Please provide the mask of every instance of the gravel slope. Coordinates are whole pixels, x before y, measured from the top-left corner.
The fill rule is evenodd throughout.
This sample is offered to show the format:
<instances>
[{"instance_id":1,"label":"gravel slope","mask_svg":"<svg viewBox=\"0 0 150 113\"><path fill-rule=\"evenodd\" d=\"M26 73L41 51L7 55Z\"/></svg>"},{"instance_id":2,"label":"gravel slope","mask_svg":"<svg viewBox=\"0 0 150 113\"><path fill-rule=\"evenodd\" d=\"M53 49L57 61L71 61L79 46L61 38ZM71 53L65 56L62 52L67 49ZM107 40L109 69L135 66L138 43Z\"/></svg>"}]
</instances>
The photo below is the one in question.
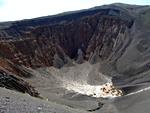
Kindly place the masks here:
<instances>
[{"instance_id":1,"label":"gravel slope","mask_svg":"<svg viewBox=\"0 0 150 113\"><path fill-rule=\"evenodd\" d=\"M23 94L9 90L2 88L0 88L0 113L88 113L80 110L79 110L67 107L68 106L61 105L46 101L40 99L34 98L26 94Z\"/></svg>"}]
</instances>

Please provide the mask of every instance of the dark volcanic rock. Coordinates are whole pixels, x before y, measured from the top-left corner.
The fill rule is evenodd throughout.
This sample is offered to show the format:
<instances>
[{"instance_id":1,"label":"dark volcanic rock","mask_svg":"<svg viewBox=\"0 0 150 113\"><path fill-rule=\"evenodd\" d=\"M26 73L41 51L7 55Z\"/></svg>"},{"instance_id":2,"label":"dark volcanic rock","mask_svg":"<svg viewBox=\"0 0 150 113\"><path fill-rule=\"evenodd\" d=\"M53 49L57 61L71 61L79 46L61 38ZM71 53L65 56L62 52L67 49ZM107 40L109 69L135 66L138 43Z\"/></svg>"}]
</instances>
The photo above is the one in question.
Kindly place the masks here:
<instances>
[{"instance_id":1,"label":"dark volcanic rock","mask_svg":"<svg viewBox=\"0 0 150 113\"><path fill-rule=\"evenodd\" d=\"M27 93L32 96L37 97L39 97L39 94L33 87L23 80L14 76L14 75L9 74L2 70L0 70L0 87L3 87L9 89L18 91L23 93Z\"/></svg>"}]
</instances>

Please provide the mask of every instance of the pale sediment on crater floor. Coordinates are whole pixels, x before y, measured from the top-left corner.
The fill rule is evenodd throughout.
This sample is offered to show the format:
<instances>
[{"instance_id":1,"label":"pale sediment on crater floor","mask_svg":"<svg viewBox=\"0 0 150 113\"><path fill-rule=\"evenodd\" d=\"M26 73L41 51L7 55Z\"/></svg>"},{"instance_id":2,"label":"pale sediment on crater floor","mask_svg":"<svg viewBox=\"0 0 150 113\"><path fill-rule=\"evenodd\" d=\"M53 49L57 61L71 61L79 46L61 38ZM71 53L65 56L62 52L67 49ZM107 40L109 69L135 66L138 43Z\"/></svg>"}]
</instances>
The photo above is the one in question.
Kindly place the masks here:
<instances>
[{"instance_id":1,"label":"pale sediment on crater floor","mask_svg":"<svg viewBox=\"0 0 150 113\"><path fill-rule=\"evenodd\" d=\"M106 84L96 86L87 84L80 84L76 82L72 81L71 83L71 81L69 82L67 84L67 81L64 85L64 86L67 90L75 92L81 94L94 97L99 98L99 97L106 98L111 98L118 97L123 95L123 91L122 93L121 89L118 89L114 87L112 83L104 83Z\"/></svg>"}]
</instances>

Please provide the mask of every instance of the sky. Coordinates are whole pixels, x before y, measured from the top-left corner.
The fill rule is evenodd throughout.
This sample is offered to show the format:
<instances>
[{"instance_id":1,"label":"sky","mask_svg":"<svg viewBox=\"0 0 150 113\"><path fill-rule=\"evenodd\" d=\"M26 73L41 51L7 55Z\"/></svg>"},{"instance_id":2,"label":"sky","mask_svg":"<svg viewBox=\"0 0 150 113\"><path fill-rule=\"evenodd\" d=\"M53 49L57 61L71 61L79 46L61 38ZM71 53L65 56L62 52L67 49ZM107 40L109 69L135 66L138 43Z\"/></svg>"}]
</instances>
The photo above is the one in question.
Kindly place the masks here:
<instances>
[{"instance_id":1,"label":"sky","mask_svg":"<svg viewBox=\"0 0 150 113\"><path fill-rule=\"evenodd\" d=\"M57 14L58 13L69 11L71 11L83 9L90 8L95 6L99 6L101 5L119 2L124 3L142 5L150 5L150 0L0 0L0 22L7 21L12 21L16 20L27 19L44 16Z\"/></svg>"}]
</instances>

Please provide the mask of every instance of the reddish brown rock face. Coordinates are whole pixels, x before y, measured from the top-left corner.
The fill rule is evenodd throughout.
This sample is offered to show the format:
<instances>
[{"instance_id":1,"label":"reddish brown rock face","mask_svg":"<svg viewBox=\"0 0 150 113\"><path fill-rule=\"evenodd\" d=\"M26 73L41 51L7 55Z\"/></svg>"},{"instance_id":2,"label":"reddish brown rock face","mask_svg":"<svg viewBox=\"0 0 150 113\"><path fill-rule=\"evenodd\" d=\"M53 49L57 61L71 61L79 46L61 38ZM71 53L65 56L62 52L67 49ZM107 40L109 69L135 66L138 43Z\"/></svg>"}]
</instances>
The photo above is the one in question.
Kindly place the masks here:
<instances>
[{"instance_id":1,"label":"reddish brown rock face","mask_svg":"<svg viewBox=\"0 0 150 113\"><path fill-rule=\"evenodd\" d=\"M42 44L45 44L41 41L44 39L41 40L29 38L29 39L18 40L14 41L10 41L2 42L1 45L0 50L1 48L1 53L4 57L9 59L10 60L14 63L21 65L24 65L28 67L35 67L48 66L52 61L51 55L53 55L54 54L53 45L50 45L49 43L49 47L43 48Z\"/></svg>"},{"instance_id":2,"label":"reddish brown rock face","mask_svg":"<svg viewBox=\"0 0 150 113\"><path fill-rule=\"evenodd\" d=\"M0 42L0 49L2 56L10 60L14 63L25 66L34 68L46 66L52 66L54 62L54 54L58 54L63 63L64 64L68 62L66 59L67 55L70 59L77 59L78 55L78 50L80 49L83 54L83 58L93 63L97 62L94 60L100 59L105 60L109 58L109 61L114 54L116 54L119 44L123 43L122 41L127 35L127 31L129 28L130 21L126 21L121 19L122 18L101 14L102 13L97 13L91 16L86 16L74 21L61 23L53 25L47 25L36 28L14 40L15 39L4 40Z\"/></svg>"}]
</instances>

